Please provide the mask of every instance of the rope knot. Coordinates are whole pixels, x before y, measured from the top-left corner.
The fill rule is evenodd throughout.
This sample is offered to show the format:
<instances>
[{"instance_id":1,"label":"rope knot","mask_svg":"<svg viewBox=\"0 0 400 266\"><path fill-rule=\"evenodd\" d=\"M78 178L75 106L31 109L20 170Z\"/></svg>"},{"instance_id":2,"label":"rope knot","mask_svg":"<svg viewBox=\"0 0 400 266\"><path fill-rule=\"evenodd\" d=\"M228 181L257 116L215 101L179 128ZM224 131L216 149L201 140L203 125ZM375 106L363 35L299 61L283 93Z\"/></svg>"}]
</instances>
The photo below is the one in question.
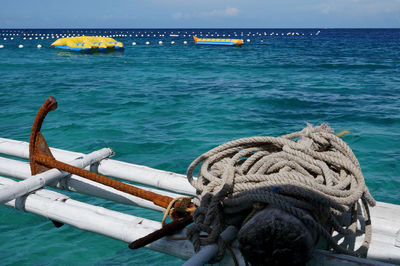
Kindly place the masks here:
<instances>
[{"instance_id":1,"label":"rope knot","mask_svg":"<svg viewBox=\"0 0 400 266\"><path fill-rule=\"evenodd\" d=\"M188 216L193 214L195 208L191 201L194 197L177 197L171 201L165 211L164 210L164 215L162 221L162 226L164 227L166 219L169 216L175 220Z\"/></svg>"}]
</instances>

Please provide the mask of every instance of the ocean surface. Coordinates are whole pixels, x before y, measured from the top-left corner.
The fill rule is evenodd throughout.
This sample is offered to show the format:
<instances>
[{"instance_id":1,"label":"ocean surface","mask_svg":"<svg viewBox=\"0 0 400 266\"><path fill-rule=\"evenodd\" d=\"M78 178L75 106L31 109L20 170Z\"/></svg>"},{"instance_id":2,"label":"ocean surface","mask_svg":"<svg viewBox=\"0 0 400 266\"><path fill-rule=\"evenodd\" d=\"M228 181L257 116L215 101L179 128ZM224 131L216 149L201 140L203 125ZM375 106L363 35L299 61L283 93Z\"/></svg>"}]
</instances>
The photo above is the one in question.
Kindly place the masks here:
<instances>
[{"instance_id":1,"label":"ocean surface","mask_svg":"<svg viewBox=\"0 0 400 266\"><path fill-rule=\"evenodd\" d=\"M316 125L326 122L337 132L344 130L351 132L342 138L349 144L360 162L367 185L376 200L400 205L400 29L142 29L92 29L0 30L0 75L0 137L28 141L33 120L37 111L48 96L55 96L58 102L58 109L47 116L42 131L48 143L52 147L87 153L105 147L110 147L116 152L114 159L185 174L187 166L199 155L220 144L238 138L253 136L277 136L302 129L309 123ZM6 207L0 205L0 265L182 265L182 260L144 249L132 251L122 242L79 230L67 225L57 229L47 219ZM67 35L109 35L125 44L124 52L86 54L62 51L49 46L55 38ZM160 221L162 214L63 191L72 198L108 208ZM241 38L246 43L241 47L196 46L191 36Z\"/></svg>"}]
</instances>

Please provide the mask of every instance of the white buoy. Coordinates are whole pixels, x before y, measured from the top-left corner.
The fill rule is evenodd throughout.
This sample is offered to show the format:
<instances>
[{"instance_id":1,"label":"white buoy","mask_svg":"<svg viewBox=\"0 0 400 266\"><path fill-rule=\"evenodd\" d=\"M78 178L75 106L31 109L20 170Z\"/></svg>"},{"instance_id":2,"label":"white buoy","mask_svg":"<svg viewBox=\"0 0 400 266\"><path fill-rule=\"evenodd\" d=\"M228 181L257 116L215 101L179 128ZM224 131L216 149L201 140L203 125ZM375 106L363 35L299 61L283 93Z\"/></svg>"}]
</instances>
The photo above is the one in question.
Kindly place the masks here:
<instances>
[{"instance_id":1,"label":"white buoy","mask_svg":"<svg viewBox=\"0 0 400 266\"><path fill-rule=\"evenodd\" d=\"M159 41L158 44L161 45L164 43L161 41Z\"/></svg>"},{"instance_id":2,"label":"white buoy","mask_svg":"<svg viewBox=\"0 0 400 266\"><path fill-rule=\"evenodd\" d=\"M4 38L4 40L7 40L7 38Z\"/></svg>"},{"instance_id":3,"label":"white buoy","mask_svg":"<svg viewBox=\"0 0 400 266\"><path fill-rule=\"evenodd\" d=\"M0 49L5 47L4 46L4 45L0 45Z\"/></svg>"},{"instance_id":4,"label":"white buoy","mask_svg":"<svg viewBox=\"0 0 400 266\"><path fill-rule=\"evenodd\" d=\"M10 40L13 40L15 38L11 37Z\"/></svg>"},{"instance_id":5,"label":"white buoy","mask_svg":"<svg viewBox=\"0 0 400 266\"><path fill-rule=\"evenodd\" d=\"M24 47L21 43L18 47L19 48L23 48Z\"/></svg>"},{"instance_id":6,"label":"white buoy","mask_svg":"<svg viewBox=\"0 0 400 266\"><path fill-rule=\"evenodd\" d=\"M41 47L42 49L42 45L40 44L38 44L37 47L38 48L40 49Z\"/></svg>"},{"instance_id":7,"label":"white buoy","mask_svg":"<svg viewBox=\"0 0 400 266\"><path fill-rule=\"evenodd\" d=\"M184 41L183 44L187 44L187 41Z\"/></svg>"},{"instance_id":8,"label":"white buoy","mask_svg":"<svg viewBox=\"0 0 400 266\"><path fill-rule=\"evenodd\" d=\"M148 45L151 43L148 41L147 40L145 44Z\"/></svg>"},{"instance_id":9,"label":"white buoy","mask_svg":"<svg viewBox=\"0 0 400 266\"><path fill-rule=\"evenodd\" d=\"M250 39L247 39L247 42L250 42Z\"/></svg>"},{"instance_id":10,"label":"white buoy","mask_svg":"<svg viewBox=\"0 0 400 266\"><path fill-rule=\"evenodd\" d=\"M173 41L171 41L171 44L175 44L175 42Z\"/></svg>"},{"instance_id":11,"label":"white buoy","mask_svg":"<svg viewBox=\"0 0 400 266\"><path fill-rule=\"evenodd\" d=\"M135 46L136 44L136 42L132 42L132 45Z\"/></svg>"}]
</instances>

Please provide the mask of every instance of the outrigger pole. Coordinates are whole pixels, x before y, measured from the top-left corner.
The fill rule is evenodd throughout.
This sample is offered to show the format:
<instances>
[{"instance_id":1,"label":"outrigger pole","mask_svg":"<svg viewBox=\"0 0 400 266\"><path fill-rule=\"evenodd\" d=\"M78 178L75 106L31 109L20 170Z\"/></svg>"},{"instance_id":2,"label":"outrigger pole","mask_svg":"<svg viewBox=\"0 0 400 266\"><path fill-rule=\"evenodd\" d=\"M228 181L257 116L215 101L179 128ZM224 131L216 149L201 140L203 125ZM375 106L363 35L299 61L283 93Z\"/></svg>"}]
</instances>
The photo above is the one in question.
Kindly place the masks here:
<instances>
[{"instance_id":1,"label":"outrigger pole","mask_svg":"<svg viewBox=\"0 0 400 266\"><path fill-rule=\"evenodd\" d=\"M0 189L0 204L4 203L17 198L38 189L43 187L60 179L70 174L64 171L60 171L56 169L52 169L50 170L33 176L25 180L15 183L4 188ZM70 164L76 167L81 167L83 168L92 164L100 161L105 158L107 158L113 154L113 150L106 148L93 152L89 154L84 157L73 160Z\"/></svg>"}]
</instances>

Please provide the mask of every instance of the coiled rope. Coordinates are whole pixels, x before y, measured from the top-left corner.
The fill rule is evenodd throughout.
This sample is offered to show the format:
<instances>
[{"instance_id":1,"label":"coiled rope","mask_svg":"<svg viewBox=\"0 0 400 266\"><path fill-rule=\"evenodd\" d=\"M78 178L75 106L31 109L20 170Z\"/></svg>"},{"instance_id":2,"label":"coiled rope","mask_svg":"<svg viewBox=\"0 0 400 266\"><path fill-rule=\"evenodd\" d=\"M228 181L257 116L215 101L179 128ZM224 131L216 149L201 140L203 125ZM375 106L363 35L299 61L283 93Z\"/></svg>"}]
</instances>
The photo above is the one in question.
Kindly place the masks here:
<instances>
[{"instance_id":1,"label":"coiled rope","mask_svg":"<svg viewBox=\"0 0 400 266\"><path fill-rule=\"evenodd\" d=\"M346 143L333 134L333 130L326 125L316 127L308 126L301 131L278 137L254 137L238 139L221 145L201 155L190 164L187 171L187 178L197 191L197 198L193 199L197 208L194 214L194 224L188 228L187 234L197 253L202 245L218 243L220 248L219 258L222 258L224 245L219 237L220 233L231 223L231 218L246 211L251 212L254 204L260 203L273 205L298 218L310 229L316 232L327 241L335 251L358 256L365 256L371 239L371 226L368 205L374 206L375 202L365 184L359 163L352 151ZM357 215L360 211L357 206L361 206L365 221L365 234L363 244L356 250L339 245L332 235L333 230L342 236L356 235ZM350 213L353 218L344 225L341 216ZM201 164L197 178L193 178L194 170ZM208 233L207 238L200 238L200 232Z\"/></svg>"}]
</instances>

